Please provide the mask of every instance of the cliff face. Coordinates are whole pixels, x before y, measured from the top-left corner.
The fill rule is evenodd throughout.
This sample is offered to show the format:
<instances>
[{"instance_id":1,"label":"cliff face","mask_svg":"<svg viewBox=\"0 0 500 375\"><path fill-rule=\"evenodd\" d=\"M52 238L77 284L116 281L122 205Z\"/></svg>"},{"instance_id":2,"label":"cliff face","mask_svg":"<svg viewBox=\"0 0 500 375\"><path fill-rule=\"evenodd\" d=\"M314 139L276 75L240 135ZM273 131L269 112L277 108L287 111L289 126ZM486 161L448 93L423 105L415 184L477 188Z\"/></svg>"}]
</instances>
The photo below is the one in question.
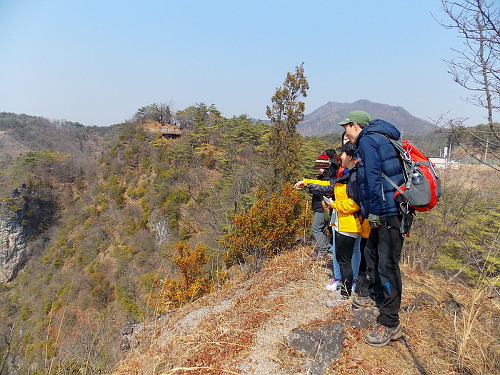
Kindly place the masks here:
<instances>
[{"instance_id":1,"label":"cliff face","mask_svg":"<svg viewBox=\"0 0 500 375\"><path fill-rule=\"evenodd\" d=\"M19 271L23 268L31 253L29 242L41 233L46 224L50 222L54 212L54 203L35 197L23 185L12 191L11 195L0 204L0 282L5 283L13 280Z\"/></svg>"}]
</instances>

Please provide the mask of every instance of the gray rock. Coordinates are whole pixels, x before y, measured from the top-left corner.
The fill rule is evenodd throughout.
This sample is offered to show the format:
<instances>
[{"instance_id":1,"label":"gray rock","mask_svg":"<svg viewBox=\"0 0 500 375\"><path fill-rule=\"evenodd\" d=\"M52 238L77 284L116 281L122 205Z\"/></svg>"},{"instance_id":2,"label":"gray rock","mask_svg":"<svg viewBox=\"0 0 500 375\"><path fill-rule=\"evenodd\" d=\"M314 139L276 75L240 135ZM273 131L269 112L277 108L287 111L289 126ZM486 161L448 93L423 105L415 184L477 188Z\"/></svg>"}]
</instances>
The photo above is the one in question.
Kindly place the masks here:
<instances>
[{"instance_id":1,"label":"gray rock","mask_svg":"<svg viewBox=\"0 0 500 375\"><path fill-rule=\"evenodd\" d=\"M446 300L441 303L442 308L449 313L453 315L461 315L463 307L461 304L456 301L452 300Z\"/></svg>"},{"instance_id":2,"label":"gray rock","mask_svg":"<svg viewBox=\"0 0 500 375\"><path fill-rule=\"evenodd\" d=\"M439 305L439 302L432 296L426 293L421 293L416 297L415 301L403 309L404 311L409 312L420 308L425 305Z\"/></svg>"},{"instance_id":3,"label":"gray rock","mask_svg":"<svg viewBox=\"0 0 500 375\"><path fill-rule=\"evenodd\" d=\"M141 323L134 321L129 321L131 322L127 322L125 326L120 330L121 339L120 346L121 351L126 351L130 350L131 346L131 342L133 337L134 331L140 326L142 326Z\"/></svg>"},{"instance_id":4,"label":"gray rock","mask_svg":"<svg viewBox=\"0 0 500 375\"><path fill-rule=\"evenodd\" d=\"M340 357L342 350L342 345L344 338L345 325L339 323L326 326L319 329L308 331L298 328L294 329L287 337L288 345L293 348L298 352L304 354L307 358L305 362L308 374L324 374L331 361Z\"/></svg>"},{"instance_id":5,"label":"gray rock","mask_svg":"<svg viewBox=\"0 0 500 375\"><path fill-rule=\"evenodd\" d=\"M44 227L50 223L55 209L54 204L49 201L44 201L33 196L32 192L27 191L24 185L13 190L9 198L4 200L0 205L0 282L5 283L13 280L19 271L23 268L31 254L31 250L28 244L32 240L43 231Z\"/></svg>"},{"instance_id":6,"label":"gray rock","mask_svg":"<svg viewBox=\"0 0 500 375\"><path fill-rule=\"evenodd\" d=\"M372 327L375 322L376 324L376 319L378 315L378 308L374 307L368 307L370 308L358 309L352 309L353 317L350 322L351 325L358 328L368 328Z\"/></svg>"}]
</instances>

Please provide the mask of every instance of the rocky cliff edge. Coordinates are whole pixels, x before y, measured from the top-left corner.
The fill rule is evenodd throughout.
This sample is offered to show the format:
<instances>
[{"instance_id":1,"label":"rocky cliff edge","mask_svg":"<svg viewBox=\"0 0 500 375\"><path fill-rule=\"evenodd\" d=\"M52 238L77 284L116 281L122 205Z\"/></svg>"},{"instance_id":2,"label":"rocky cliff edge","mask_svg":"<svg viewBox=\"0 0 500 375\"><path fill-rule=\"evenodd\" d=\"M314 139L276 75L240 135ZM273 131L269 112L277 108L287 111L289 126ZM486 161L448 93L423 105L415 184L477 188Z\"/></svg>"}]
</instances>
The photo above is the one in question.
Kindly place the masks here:
<instances>
[{"instance_id":1,"label":"rocky cliff edge","mask_svg":"<svg viewBox=\"0 0 500 375\"><path fill-rule=\"evenodd\" d=\"M377 310L353 310L350 304L327 309L328 292L324 288L331 276L330 261L312 262L309 257L310 248L285 253L267 262L259 272L250 273L242 268L233 268L230 283L222 289L183 307L137 324L131 324L124 329L122 347L126 354L113 373L117 375L146 374L392 374L418 374L499 373L499 315L498 296L489 295L484 289L473 289L416 271L403 265L403 297L401 320L404 337L381 348L372 347L364 343L363 338L373 327Z\"/></svg>"}]
</instances>

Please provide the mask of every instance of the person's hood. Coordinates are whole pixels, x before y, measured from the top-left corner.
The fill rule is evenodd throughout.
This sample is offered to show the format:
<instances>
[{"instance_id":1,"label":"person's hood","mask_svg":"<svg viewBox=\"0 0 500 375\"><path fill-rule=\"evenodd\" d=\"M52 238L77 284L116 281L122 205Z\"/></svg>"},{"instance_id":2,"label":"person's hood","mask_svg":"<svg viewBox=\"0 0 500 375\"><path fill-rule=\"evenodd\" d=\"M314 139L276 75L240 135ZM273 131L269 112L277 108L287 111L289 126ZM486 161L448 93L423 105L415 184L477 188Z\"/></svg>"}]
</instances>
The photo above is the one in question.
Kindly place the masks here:
<instances>
[{"instance_id":1,"label":"person's hood","mask_svg":"<svg viewBox=\"0 0 500 375\"><path fill-rule=\"evenodd\" d=\"M368 133L379 133L388 137L395 140L399 139L401 134L399 130L392 124L384 120L377 119L370 122L360 133L355 143L358 144L361 138Z\"/></svg>"}]
</instances>

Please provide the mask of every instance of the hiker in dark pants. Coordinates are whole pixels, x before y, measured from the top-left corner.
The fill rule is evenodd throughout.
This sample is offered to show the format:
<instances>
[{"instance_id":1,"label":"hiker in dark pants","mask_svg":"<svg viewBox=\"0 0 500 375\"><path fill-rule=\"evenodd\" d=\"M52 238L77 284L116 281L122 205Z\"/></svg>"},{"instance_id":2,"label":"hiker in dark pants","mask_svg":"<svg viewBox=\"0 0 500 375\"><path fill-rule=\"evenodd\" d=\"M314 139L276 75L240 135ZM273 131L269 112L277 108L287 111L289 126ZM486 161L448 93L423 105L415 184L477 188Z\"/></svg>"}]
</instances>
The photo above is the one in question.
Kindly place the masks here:
<instances>
[{"instance_id":1,"label":"hiker in dark pants","mask_svg":"<svg viewBox=\"0 0 500 375\"><path fill-rule=\"evenodd\" d=\"M353 199L357 195L356 171L354 158L356 149L353 143L347 143L337 149L340 153L341 165L343 169L342 175L335 180L334 191L335 200L330 203L332 210L332 223L334 228L336 257L340 267L341 275L341 285L340 296L336 296L334 300L327 303L327 307L335 307L339 305L339 300L347 300L352 293L353 279L354 269L359 270L359 256L357 259L358 264L353 264L353 256L355 243L361 232L361 221L358 213L360 209L359 205Z\"/></svg>"},{"instance_id":2,"label":"hiker in dark pants","mask_svg":"<svg viewBox=\"0 0 500 375\"><path fill-rule=\"evenodd\" d=\"M403 242L403 237L400 233L400 219L396 216L380 217L381 226L376 229L372 229L366 246L372 264L378 266L373 266L373 279L370 298L378 303L380 315L377 321L384 326L389 326L396 323L400 324L398 315L401 301L402 287L399 264Z\"/></svg>"},{"instance_id":3,"label":"hiker in dark pants","mask_svg":"<svg viewBox=\"0 0 500 375\"><path fill-rule=\"evenodd\" d=\"M321 195L312 193L312 201L311 201L313 213L313 218L311 228L313 236L315 240L315 245L313 253L311 255L312 260L324 259L328 255L329 242L327 234L328 226L328 222L325 217L323 203L323 199ZM317 180L329 183L329 171L331 163L329 158L324 151L317 158L314 166L318 173ZM295 186L295 188L300 188L304 187L303 181L299 181Z\"/></svg>"},{"instance_id":4,"label":"hiker in dark pants","mask_svg":"<svg viewBox=\"0 0 500 375\"><path fill-rule=\"evenodd\" d=\"M399 186L404 182L403 170L397 152L388 138L399 139L401 133L393 125L383 120L372 120L370 115L363 111L349 112L346 119L339 123L345 130L350 141L356 144L357 148L356 158L358 162L357 167L358 172L357 179L359 186L359 199L363 217L367 217L372 228L364 253L369 255L366 260L369 268L370 282L370 297L356 297L353 301L353 307L358 308L377 306L379 310L377 320L378 324L373 331L365 337L366 343L376 346L382 346L402 336L402 331L399 323L399 313L401 301L402 287L399 264L403 242L403 236L400 232L401 216L399 206L394 199L395 188L388 183L384 177L386 175Z\"/></svg>"}]
</instances>

